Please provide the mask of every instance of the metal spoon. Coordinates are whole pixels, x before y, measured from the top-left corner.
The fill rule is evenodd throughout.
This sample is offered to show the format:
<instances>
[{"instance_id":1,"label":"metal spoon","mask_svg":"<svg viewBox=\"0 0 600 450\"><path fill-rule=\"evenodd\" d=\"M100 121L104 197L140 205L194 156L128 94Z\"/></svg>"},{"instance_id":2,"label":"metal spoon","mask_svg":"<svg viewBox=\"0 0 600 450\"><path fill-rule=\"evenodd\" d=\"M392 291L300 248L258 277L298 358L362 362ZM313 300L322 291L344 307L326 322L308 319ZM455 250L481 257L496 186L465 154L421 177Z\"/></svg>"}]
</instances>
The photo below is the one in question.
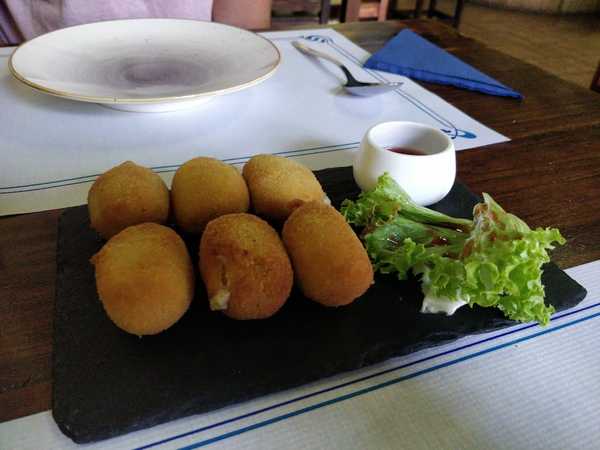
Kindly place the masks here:
<instances>
[{"instance_id":1,"label":"metal spoon","mask_svg":"<svg viewBox=\"0 0 600 450\"><path fill-rule=\"evenodd\" d=\"M346 66L333 57L327 54L310 47L299 41L293 41L292 44L295 48L306 54L319 57L329 61L339 67L344 73L348 81L343 86L348 93L359 96L368 96L391 91L399 88L404 83L400 82L390 82L386 83L374 82L363 82L356 80Z\"/></svg>"}]
</instances>

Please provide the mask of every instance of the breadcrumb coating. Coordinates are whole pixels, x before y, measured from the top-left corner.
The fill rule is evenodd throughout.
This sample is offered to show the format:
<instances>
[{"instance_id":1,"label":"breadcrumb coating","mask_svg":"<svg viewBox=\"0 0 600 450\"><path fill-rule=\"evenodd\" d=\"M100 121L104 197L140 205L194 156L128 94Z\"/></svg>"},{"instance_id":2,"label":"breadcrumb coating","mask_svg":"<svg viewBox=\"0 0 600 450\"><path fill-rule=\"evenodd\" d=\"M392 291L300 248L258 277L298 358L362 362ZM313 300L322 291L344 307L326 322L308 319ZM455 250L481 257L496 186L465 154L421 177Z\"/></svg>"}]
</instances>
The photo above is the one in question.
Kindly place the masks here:
<instances>
[{"instance_id":1,"label":"breadcrumb coating","mask_svg":"<svg viewBox=\"0 0 600 450\"><path fill-rule=\"evenodd\" d=\"M305 296L326 306L339 306L349 304L364 293L373 282L373 269L367 254L359 239L340 213L334 208L320 202L311 202L303 205L294 211L285 223L282 232L283 241L290 256L297 281Z\"/></svg>"},{"instance_id":2,"label":"breadcrumb coating","mask_svg":"<svg viewBox=\"0 0 600 450\"><path fill-rule=\"evenodd\" d=\"M147 222L166 223L169 215L169 191L163 180L150 169L140 166L130 161L127 161L109 170L100 176L93 184L88 193L88 207L91 225L103 238L108 239L129 226Z\"/></svg>"},{"instance_id":3,"label":"breadcrumb coating","mask_svg":"<svg viewBox=\"0 0 600 450\"><path fill-rule=\"evenodd\" d=\"M183 164L176 172L173 179L171 190L171 201L177 226L188 233L201 234L209 221L222 215L231 213L246 212L249 208L250 199L248 189L242 176L236 168L217 159L205 157L198 157Z\"/></svg>"},{"instance_id":4,"label":"breadcrumb coating","mask_svg":"<svg viewBox=\"0 0 600 450\"><path fill-rule=\"evenodd\" d=\"M291 159L278 156L264 154L252 157L244 167L243 175L248 185L254 211L259 215L269 219L283 221L291 214L293 210L304 203L312 201L324 201L325 195L321 186L314 174L309 168Z\"/></svg>"},{"instance_id":5,"label":"breadcrumb coating","mask_svg":"<svg viewBox=\"0 0 600 450\"><path fill-rule=\"evenodd\" d=\"M293 272L289 258L277 232L265 221L253 215L241 213L221 216L208 224L201 240L199 252L199 268L213 309L220 309L228 316L235 319L262 319L272 316L282 307L290 294L293 283Z\"/></svg>"},{"instance_id":6,"label":"breadcrumb coating","mask_svg":"<svg viewBox=\"0 0 600 450\"><path fill-rule=\"evenodd\" d=\"M168 328L178 321L187 310L193 298L195 279L192 263L185 244L175 231L165 226L152 223L145 223L129 227L112 237L91 260L94 266L98 294L108 316L118 327L129 333L137 335L149 335L156 334Z\"/></svg>"}]
</instances>

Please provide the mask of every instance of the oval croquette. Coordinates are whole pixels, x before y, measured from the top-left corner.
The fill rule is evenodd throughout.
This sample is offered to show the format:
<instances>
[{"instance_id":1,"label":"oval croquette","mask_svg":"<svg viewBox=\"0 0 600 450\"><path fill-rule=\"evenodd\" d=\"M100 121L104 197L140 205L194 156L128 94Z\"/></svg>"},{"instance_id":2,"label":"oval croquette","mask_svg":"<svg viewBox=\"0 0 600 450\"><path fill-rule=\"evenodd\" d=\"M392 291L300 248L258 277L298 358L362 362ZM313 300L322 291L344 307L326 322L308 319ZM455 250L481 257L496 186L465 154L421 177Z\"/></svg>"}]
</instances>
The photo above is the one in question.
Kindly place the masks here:
<instances>
[{"instance_id":1,"label":"oval croquette","mask_svg":"<svg viewBox=\"0 0 600 450\"><path fill-rule=\"evenodd\" d=\"M291 264L285 249L276 231L266 222L252 214L230 214L217 218L209 223L201 239L199 254L199 267L210 301L211 310L221 310L228 316L235 319L262 319L272 316L281 308L289 296L293 283L293 274Z\"/></svg>"},{"instance_id":2,"label":"oval croquette","mask_svg":"<svg viewBox=\"0 0 600 450\"><path fill-rule=\"evenodd\" d=\"M167 221L169 213L169 192L166 185L159 175L146 168L129 161L109 170L100 176L93 184L88 194L88 207L91 225L103 238L108 239L129 226L147 222L152 222L163 224Z\"/></svg>"},{"instance_id":3,"label":"oval croquette","mask_svg":"<svg viewBox=\"0 0 600 450\"><path fill-rule=\"evenodd\" d=\"M171 190L171 198L174 215L177 225L186 232L198 234L202 232L209 221L224 214L242 212L246 212L249 207L249 195L247 186L242 176L237 169L214 158L198 157L183 164L176 172L173 179Z\"/></svg>"},{"instance_id":4,"label":"oval croquette","mask_svg":"<svg viewBox=\"0 0 600 450\"><path fill-rule=\"evenodd\" d=\"M156 334L168 328L178 321L188 309L194 293L194 272L190 257L183 241L174 231L167 227L152 223L146 223L127 228L110 239L92 259L94 265L97 288L100 299L109 318L120 328L129 333L137 335L147 335Z\"/></svg>"},{"instance_id":5,"label":"oval croquette","mask_svg":"<svg viewBox=\"0 0 600 450\"><path fill-rule=\"evenodd\" d=\"M332 207L323 203L311 202L303 205L293 212L284 225L282 235L284 243L291 259L297 282L305 296L326 306L339 306L348 304L364 293L373 282L373 269L367 254L359 239L340 213Z\"/></svg>"},{"instance_id":6,"label":"oval croquette","mask_svg":"<svg viewBox=\"0 0 600 450\"><path fill-rule=\"evenodd\" d=\"M244 166L243 175L248 185L254 211L259 215L271 219L284 221L293 210L304 203L312 201L322 201L326 198L320 184L311 170L302 164L288 158L271 155L263 154L252 157Z\"/></svg>"}]
</instances>

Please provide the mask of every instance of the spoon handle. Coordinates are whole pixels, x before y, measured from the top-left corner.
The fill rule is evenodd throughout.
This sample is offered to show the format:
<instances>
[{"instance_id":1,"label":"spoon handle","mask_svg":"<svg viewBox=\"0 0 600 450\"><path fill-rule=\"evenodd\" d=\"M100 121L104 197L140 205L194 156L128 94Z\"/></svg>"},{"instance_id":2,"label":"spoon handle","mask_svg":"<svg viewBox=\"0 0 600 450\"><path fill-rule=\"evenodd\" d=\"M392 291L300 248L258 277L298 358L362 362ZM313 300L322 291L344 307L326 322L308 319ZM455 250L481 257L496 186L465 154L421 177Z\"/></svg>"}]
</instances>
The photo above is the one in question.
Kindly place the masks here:
<instances>
[{"instance_id":1,"label":"spoon handle","mask_svg":"<svg viewBox=\"0 0 600 450\"><path fill-rule=\"evenodd\" d=\"M333 57L327 54L310 47L299 41L293 41L292 44L294 47L304 53L322 58L327 60L331 62L341 68L346 69L344 65L340 61Z\"/></svg>"}]
</instances>

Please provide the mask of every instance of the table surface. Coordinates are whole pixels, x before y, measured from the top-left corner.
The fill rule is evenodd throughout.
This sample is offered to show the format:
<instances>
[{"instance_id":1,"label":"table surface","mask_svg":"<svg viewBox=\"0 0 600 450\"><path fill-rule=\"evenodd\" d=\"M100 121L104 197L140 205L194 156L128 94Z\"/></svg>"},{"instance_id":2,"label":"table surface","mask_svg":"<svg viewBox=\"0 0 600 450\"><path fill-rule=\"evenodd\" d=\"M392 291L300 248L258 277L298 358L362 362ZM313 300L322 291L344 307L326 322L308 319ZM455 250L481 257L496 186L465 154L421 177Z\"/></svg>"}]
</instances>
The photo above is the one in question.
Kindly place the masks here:
<instances>
[{"instance_id":1,"label":"table surface","mask_svg":"<svg viewBox=\"0 0 600 450\"><path fill-rule=\"evenodd\" d=\"M453 29L433 20L400 21L336 24L335 29L371 52L375 51L402 28L408 27L467 62L524 94L525 98L522 102L424 83L426 87L484 124L510 137L512 141L495 145L486 149L473 149L457 153L458 177L476 192L489 192L508 210L516 214L533 226L557 226L568 240L568 244L555 250L553 258L563 269L600 258L600 95L562 80L529 64L488 48L480 43L462 36ZM61 210L0 218L0 422L50 409L52 380L51 370L57 221Z\"/></svg>"}]
</instances>

